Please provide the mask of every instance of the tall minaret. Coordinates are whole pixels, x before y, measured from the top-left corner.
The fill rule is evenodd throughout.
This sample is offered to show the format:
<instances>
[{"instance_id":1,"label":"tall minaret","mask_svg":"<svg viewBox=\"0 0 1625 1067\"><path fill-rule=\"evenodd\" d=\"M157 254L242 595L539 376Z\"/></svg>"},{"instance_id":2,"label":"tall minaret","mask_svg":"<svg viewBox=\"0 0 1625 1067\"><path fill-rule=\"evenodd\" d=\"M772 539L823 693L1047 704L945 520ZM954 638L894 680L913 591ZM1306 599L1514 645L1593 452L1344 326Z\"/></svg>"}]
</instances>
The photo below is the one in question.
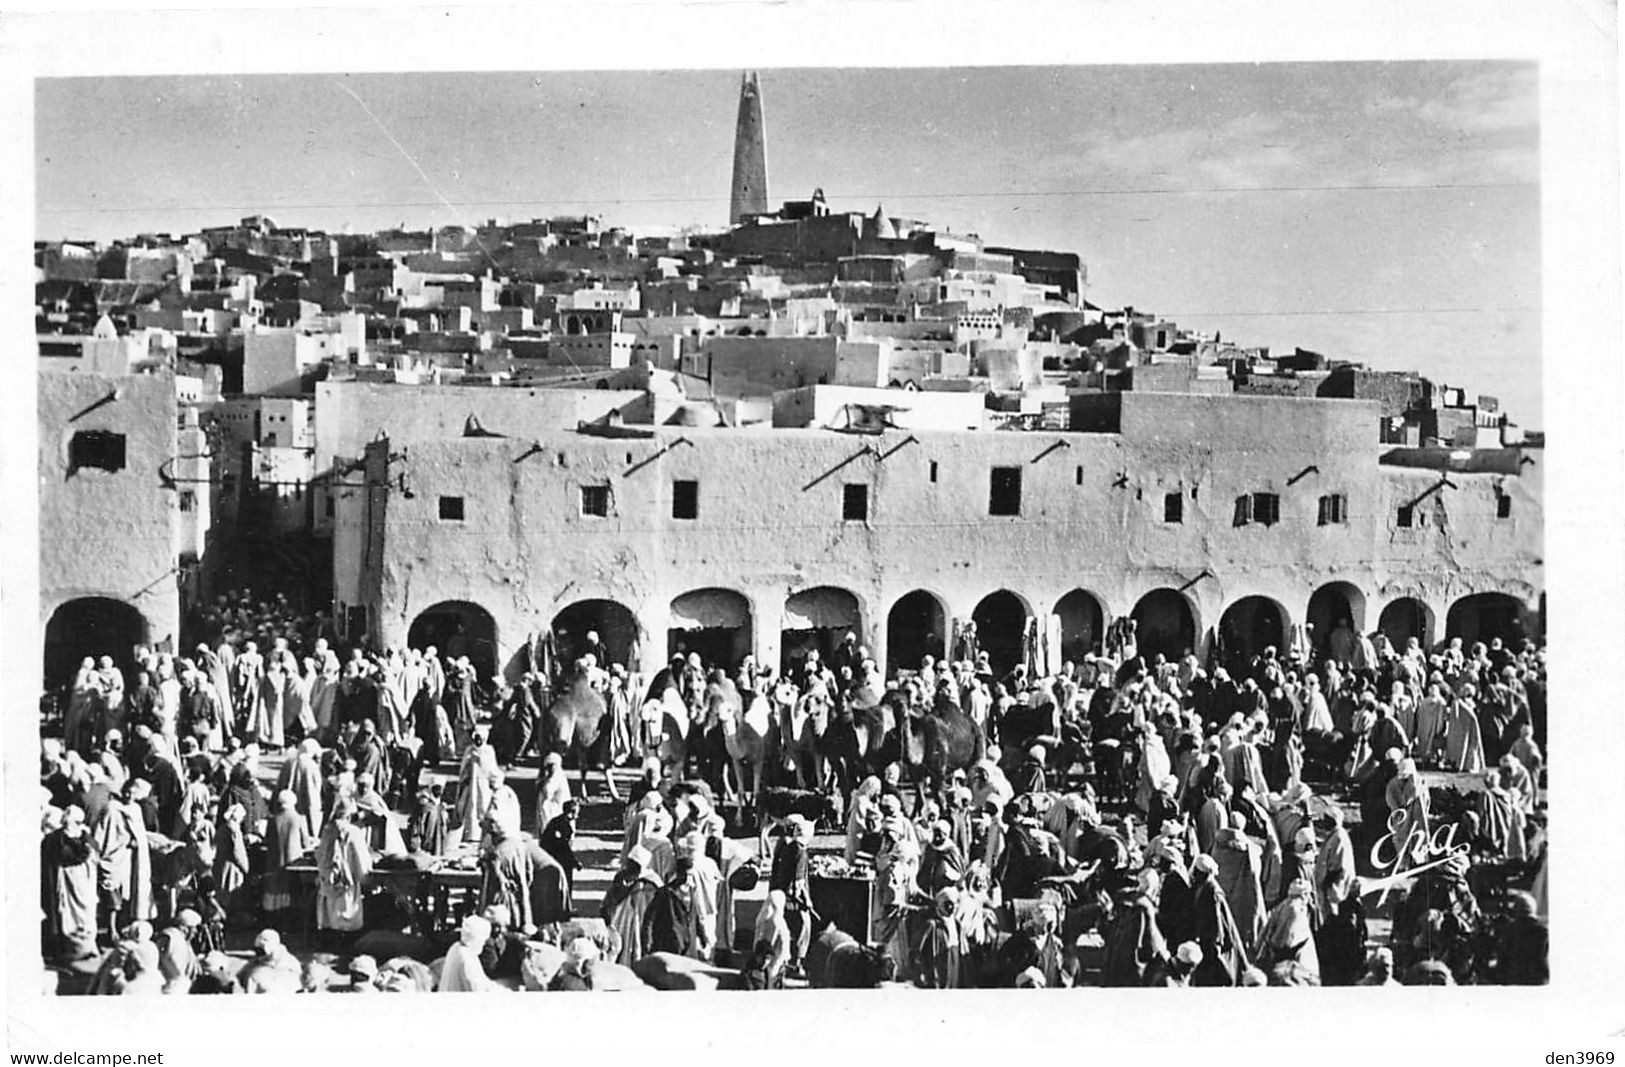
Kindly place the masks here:
<instances>
[{"instance_id":1,"label":"tall minaret","mask_svg":"<svg viewBox=\"0 0 1625 1067\"><path fill-rule=\"evenodd\" d=\"M754 71L743 74L737 121L730 207L730 225L738 225L746 215L767 213L768 209L767 174L765 151L765 131L758 75Z\"/></svg>"}]
</instances>

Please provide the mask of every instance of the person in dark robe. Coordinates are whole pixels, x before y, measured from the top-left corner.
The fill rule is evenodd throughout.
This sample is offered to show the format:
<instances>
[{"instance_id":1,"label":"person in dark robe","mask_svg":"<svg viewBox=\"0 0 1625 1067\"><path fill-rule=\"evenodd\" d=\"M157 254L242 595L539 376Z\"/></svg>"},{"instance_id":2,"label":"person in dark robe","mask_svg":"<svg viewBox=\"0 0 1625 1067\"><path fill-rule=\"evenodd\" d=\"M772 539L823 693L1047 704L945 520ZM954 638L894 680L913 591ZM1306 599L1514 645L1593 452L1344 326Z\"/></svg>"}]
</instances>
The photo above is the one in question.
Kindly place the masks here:
<instances>
[{"instance_id":1,"label":"person in dark robe","mask_svg":"<svg viewBox=\"0 0 1625 1067\"><path fill-rule=\"evenodd\" d=\"M516 825L507 820L496 820L489 827L489 836L480 859L482 878L480 901L483 908L500 905L506 909L514 925L520 929L533 928L537 925L532 911L531 872L526 846Z\"/></svg>"},{"instance_id":2,"label":"person in dark robe","mask_svg":"<svg viewBox=\"0 0 1625 1067\"><path fill-rule=\"evenodd\" d=\"M659 758L655 756L648 756L643 763L643 775L629 787L626 810L628 817L639 809L639 805L644 796L652 792L664 798L666 791L666 784L663 779L663 769Z\"/></svg>"},{"instance_id":3,"label":"person in dark robe","mask_svg":"<svg viewBox=\"0 0 1625 1067\"><path fill-rule=\"evenodd\" d=\"M283 791L276 797L276 810L268 824L265 839L266 846L262 898L262 907L267 925L274 929L286 928L285 913L294 903L292 876L285 873L286 868L310 852L315 843L307 822L298 810L296 796L290 791Z\"/></svg>"},{"instance_id":4,"label":"person in dark robe","mask_svg":"<svg viewBox=\"0 0 1625 1067\"><path fill-rule=\"evenodd\" d=\"M566 879L573 896L574 874L583 866L572 848L579 817L579 803L572 799L564 802L563 811L549 822L537 839L540 847L556 860L565 873Z\"/></svg>"},{"instance_id":5,"label":"person in dark robe","mask_svg":"<svg viewBox=\"0 0 1625 1067\"><path fill-rule=\"evenodd\" d=\"M1329 906L1329 914L1317 915L1319 923L1315 936L1320 967L1320 983L1325 986L1355 985L1365 972L1366 964L1365 942L1368 934L1365 909L1361 897L1356 893Z\"/></svg>"},{"instance_id":6,"label":"person in dark robe","mask_svg":"<svg viewBox=\"0 0 1625 1067\"><path fill-rule=\"evenodd\" d=\"M512 766L528 752L534 738L534 728L540 714L529 684L519 684L508 693L492 723L489 740L502 766Z\"/></svg>"},{"instance_id":7,"label":"person in dark robe","mask_svg":"<svg viewBox=\"0 0 1625 1067\"><path fill-rule=\"evenodd\" d=\"M1000 807L996 802L987 801L972 815L972 845L967 857L968 862L979 862L990 871L998 870L1003 858L1004 848L1004 835Z\"/></svg>"},{"instance_id":8,"label":"person in dark robe","mask_svg":"<svg viewBox=\"0 0 1625 1067\"><path fill-rule=\"evenodd\" d=\"M527 841L526 852L530 868L531 904L532 921L538 926L553 922L566 921L574 916L574 901L569 882L561 865L535 841Z\"/></svg>"},{"instance_id":9,"label":"person in dark robe","mask_svg":"<svg viewBox=\"0 0 1625 1067\"><path fill-rule=\"evenodd\" d=\"M69 961L86 958L95 954L97 930L97 867L93 844L82 808L70 804L62 814L62 825L45 835L41 844L41 907L44 914L44 948L47 959Z\"/></svg>"},{"instance_id":10,"label":"person in dark robe","mask_svg":"<svg viewBox=\"0 0 1625 1067\"><path fill-rule=\"evenodd\" d=\"M474 688L477 682L476 672L466 655L457 656L454 651L456 643L456 637L448 645L448 655L454 657L446 672L446 690L444 702L453 726L461 737L471 733L476 723L476 709Z\"/></svg>"},{"instance_id":11,"label":"person in dark robe","mask_svg":"<svg viewBox=\"0 0 1625 1067\"><path fill-rule=\"evenodd\" d=\"M1139 872L1137 891L1128 901L1114 908L1105 930L1105 951L1102 969L1102 985L1108 987L1143 987L1154 967L1166 961L1169 948L1157 921L1157 898L1162 879L1154 868L1146 868Z\"/></svg>"},{"instance_id":12,"label":"person in dark robe","mask_svg":"<svg viewBox=\"0 0 1625 1067\"><path fill-rule=\"evenodd\" d=\"M136 685L126 697L126 723L132 728L139 723L144 723L152 730L161 732L163 721L158 711L160 700L159 690L151 683L151 675L143 669L137 673Z\"/></svg>"},{"instance_id":13,"label":"person in dark robe","mask_svg":"<svg viewBox=\"0 0 1625 1067\"><path fill-rule=\"evenodd\" d=\"M768 889L785 892L785 920L791 934L791 957L788 966L790 971L799 974L811 940L812 906L808 862L813 826L804 816L793 814L786 821L785 834L775 848L771 862Z\"/></svg>"},{"instance_id":14,"label":"person in dark robe","mask_svg":"<svg viewBox=\"0 0 1625 1067\"><path fill-rule=\"evenodd\" d=\"M1041 879L1063 873L1061 858L1048 848L1055 838L1043 833L1025 805L1018 799L1007 812L1005 846L1000 867L993 871L1006 899L1037 896L1037 884Z\"/></svg>"},{"instance_id":15,"label":"person in dark robe","mask_svg":"<svg viewBox=\"0 0 1625 1067\"><path fill-rule=\"evenodd\" d=\"M157 821L156 830L166 835L170 834L175 824L185 790L180 771L169 758L154 752L149 754L137 773L142 778L150 783Z\"/></svg>"},{"instance_id":16,"label":"person in dark robe","mask_svg":"<svg viewBox=\"0 0 1625 1067\"><path fill-rule=\"evenodd\" d=\"M963 878L966 867L965 861L957 846L952 839L952 825L945 820L937 820L931 826L930 837L922 851L916 882L921 892L934 899L945 889L958 887Z\"/></svg>"},{"instance_id":17,"label":"person in dark robe","mask_svg":"<svg viewBox=\"0 0 1625 1067\"><path fill-rule=\"evenodd\" d=\"M228 784L222 792L216 808L216 821L223 817L225 811L234 804L241 806L244 812L242 823L245 833L257 836L259 827L269 818L268 805L260 786L256 782L252 771L246 763L239 762L229 771Z\"/></svg>"},{"instance_id":18,"label":"person in dark robe","mask_svg":"<svg viewBox=\"0 0 1625 1067\"><path fill-rule=\"evenodd\" d=\"M955 916L959 906L959 892L949 885L933 894L931 911L915 951L917 982L921 987L935 989L953 989L961 986L961 958L963 939Z\"/></svg>"},{"instance_id":19,"label":"person in dark robe","mask_svg":"<svg viewBox=\"0 0 1625 1067\"><path fill-rule=\"evenodd\" d=\"M1496 680L1485 686L1477 708L1484 760L1488 764L1494 765L1507 750L1508 729L1513 720L1512 696L1507 686Z\"/></svg>"},{"instance_id":20,"label":"person in dark robe","mask_svg":"<svg viewBox=\"0 0 1625 1067\"><path fill-rule=\"evenodd\" d=\"M1052 903L1045 901L1039 904L1033 915L1019 924L1018 928L998 953L1000 973L1005 976L1004 985L1013 984L1012 978L1031 968L1043 976L1045 988L1070 987L1073 983L1073 975L1067 966L1066 952L1055 932L1060 920Z\"/></svg>"},{"instance_id":21,"label":"person in dark robe","mask_svg":"<svg viewBox=\"0 0 1625 1067\"><path fill-rule=\"evenodd\" d=\"M1537 916L1534 897L1527 892L1514 891L1508 894L1509 919L1501 932L1498 942L1494 980L1497 985L1546 985L1549 981L1549 933L1546 923Z\"/></svg>"},{"instance_id":22,"label":"person in dark robe","mask_svg":"<svg viewBox=\"0 0 1625 1067\"><path fill-rule=\"evenodd\" d=\"M1192 977L1195 986L1239 986L1247 961L1243 941L1217 877L1217 864L1209 855L1197 856L1192 869L1196 925L1195 940L1202 950L1203 960Z\"/></svg>"},{"instance_id":23,"label":"person in dark robe","mask_svg":"<svg viewBox=\"0 0 1625 1067\"><path fill-rule=\"evenodd\" d=\"M178 711L176 728L178 735L194 737L202 748L209 748L217 730L222 727L224 720L219 699L212 686L198 671L187 671Z\"/></svg>"},{"instance_id":24,"label":"person in dark robe","mask_svg":"<svg viewBox=\"0 0 1625 1067\"><path fill-rule=\"evenodd\" d=\"M1010 780L1016 795L1042 793L1046 788L1046 751L1042 744L1033 744Z\"/></svg>"},{"instance_id":25,"label":"person in dark robe","mask_svg":"<svg viewBox=\"0 0 1625 1067\"><path fill-rule=\"evenodd\" d=\"M688 857L679 854L665 883L654 894L645 917L643 938L648 953L665 952L683 956L694 956L699 936L691 886L692 870Z\"/></svg>"},{"instance_id":26,"label":"person in dark robe","mask_svg":"<svg viewBox=\"0 0 1625 1067\"><path fill-rule=\"evenodd\" d=\"M620 949L615 961L627 967L634 963L649 951L643 935L644 921L649 905L660 886L658 879L648 867L649 851L640 845L633 847L605 891L599 915L619 937Z\"/></svg>"},{"instance_id":27,"label":"person in dark robe","mask_svg":"<svg viewBox=\"0 0 1625 1067\"><path fill-rule=\"evenodd\" d=\"M1164 835L1152 842L1149 852L1151 865L1162 878L1157 899L1157 921L1168 945L1177 946L1194 939L1196 932L1195 899L1193 883L1179 844L1179 837L1166 833L1166 827Z\"/></svg>"},{"instance_id":28,"label":"person in dark robe","mask_svg":"<svg viewBox=\"0 0 1625 1067\"><path fill-rule=\"evenodd\" d=\"M442 800L442 787L438 782L419 789L416 795L414 807L408 822L406 844L409 852L421 852L433 856L439 856L445 853L447 836L445 807Z\"/></svg>"},{"instance_id":29,"label":"person in dark robe","mask_svg":"<svg viewBox=\"0 0 1625 1067\"><path fill-rule=\"evenodd\" d=\"M376 787L372 775L362 772L356 775L356 792L353 801L355 810L354 821L366 834L369 847L375 852L386 851L390 842L389 828L392 811L386 799Z\"/></svg>"},{"instance_id":30,"label":"person in dark robe","mask_svg":"<svg viewBox=\"0 0 1625 1067\"><path fill-rule=\"evenodd\" d=\"M378 738L374 721L366 718L362 723L353 742L349 745L349 755L356 760L356 771L357 781L363 774L370 774L380 793L387 793L390 780L390 769L385 744Z\"/></svg>"},{"instance_id":31,"label":"person in dark robe","mask_svg":"<svg viewBox=\"0 0 1625 1067\"><path fill-rule=\"evenodd\" d=\"M1164 822L1181 819L1180 805L1177 798L1178 778L1171 774L1163 777L1156 792L1151 795L1146 821L1148 837L1153 838L1159 835Z\"/></svg>"},{"instance_id":32,"label":"person in dark robe","mask_svg":"<svg viewBox=\"0 0 1625 1067\"><path fill-rule=\"evenodd\" d=\"M527 943L522 931L513 927L511 915L506 907L500 904L491 906L484 911L483 916L491 925L490 935L481 948L479 955L481 965L487 976L494 978L519 978L527 949Z\"/></svg>"},{"instance_id":33,"label":"person in dark robe","mask_svg":"<svg viewBox=\"0 0 1625 1067\"><path fill-rule=\"evenodd\" d=\"M426 672L417 692L413 695L410 707L414 733L421 743L418 756L426 766L438 766L448 755L442 751L438 724L440 712L432 694L430 675Z\"/></svg>"}]
</instances>

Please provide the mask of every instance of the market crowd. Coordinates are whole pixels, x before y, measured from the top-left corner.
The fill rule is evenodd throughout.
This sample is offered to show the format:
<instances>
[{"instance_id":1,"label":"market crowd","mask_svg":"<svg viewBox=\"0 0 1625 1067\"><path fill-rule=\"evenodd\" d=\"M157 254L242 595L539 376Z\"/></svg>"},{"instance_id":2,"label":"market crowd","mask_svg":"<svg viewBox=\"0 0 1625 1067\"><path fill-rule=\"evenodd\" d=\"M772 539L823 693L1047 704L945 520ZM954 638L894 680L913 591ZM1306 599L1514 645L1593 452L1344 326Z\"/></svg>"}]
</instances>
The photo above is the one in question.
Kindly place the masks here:
<instances>
[{"instance_id":1,"label":"market crowd","mask_svg":"<svg viewBox=\"0 0 1625 1067\"><path fill-rule=\"evenodd\" d=\"M138 650L128 675L107 655L81 664L41 753L42 947L48 962L95 966L93 992L469 991L874 984L890 979L922 986L1525 984L1545 982L1545 651L1532 641L1396 647L1340 627L1321 651L1272 649L1210 661L1140 654L1129 626L1101 653L1041 674L1031 658L1001 672L972 644L887 680L853 636L782 671L680 655L650 681L614 662L592 633L567 656L486 691L467 657L434 649L344 650L320 617L300 618L280 605L225 598L189 656ZM553 696L581 684L598 694L605 710L599 759L643 768L625 804L618 868L595 915L573 902L580 803L558 754L544 751L542 717ZM375 891L381 870L471 871L473 888L451 927L379 960L367 934L407 929L414 903ZM799 724L880 714L895 737L854 761L801 760ZM977 756L933 774L897 738L928 718L970 723ZM705 736L732 738L759 711L770 788L740 782ZM832 928L813 887L833 882L863 887L875 916L857 938ZM534 756L541 764L534 801L523 805L505 771ZM764 794L828 798L807 810L767 811ZM1375 907L1392 921L1387 947L1370 948L1366 923ZM758 897L767 890L748 929L738 929L736 896ZM1455 788L1428 788L1423 771L1454 771ZM815 848L816 819L841 845ZM748 806L761 818L742 834L737 821Z\"/></svg>"}]
</instances>

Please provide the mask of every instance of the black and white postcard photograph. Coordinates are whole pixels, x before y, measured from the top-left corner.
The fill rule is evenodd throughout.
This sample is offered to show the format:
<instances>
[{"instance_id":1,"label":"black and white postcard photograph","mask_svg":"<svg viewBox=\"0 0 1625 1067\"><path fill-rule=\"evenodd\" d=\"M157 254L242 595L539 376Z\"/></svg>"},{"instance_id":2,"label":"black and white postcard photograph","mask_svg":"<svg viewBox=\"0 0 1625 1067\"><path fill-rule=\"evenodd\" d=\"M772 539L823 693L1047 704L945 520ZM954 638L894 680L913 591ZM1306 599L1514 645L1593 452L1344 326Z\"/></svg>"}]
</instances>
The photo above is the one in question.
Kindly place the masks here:
<instances>
[{"instance_id":1,"label":"black and white postcard photograph","mask_svg":"<svg viewBox=\"0 0 1625 1067\"><path fill-rule=\"evenodd\" d=\"M1613 897L1625 876L1615 647L1622 624L1617 11L1601 4L1299 9L810 2L45 13L8 16L6 309L17 377L4 402L8 1046L14 1063L161 1065L401 1052L432 1057L945 1055L989 1063L1204 1046L1224 1060L1280 1055L1295 1038L1336 1063L1423 1056L1610 1065L1625 1027Z\"/></svg>"}]
</instances>

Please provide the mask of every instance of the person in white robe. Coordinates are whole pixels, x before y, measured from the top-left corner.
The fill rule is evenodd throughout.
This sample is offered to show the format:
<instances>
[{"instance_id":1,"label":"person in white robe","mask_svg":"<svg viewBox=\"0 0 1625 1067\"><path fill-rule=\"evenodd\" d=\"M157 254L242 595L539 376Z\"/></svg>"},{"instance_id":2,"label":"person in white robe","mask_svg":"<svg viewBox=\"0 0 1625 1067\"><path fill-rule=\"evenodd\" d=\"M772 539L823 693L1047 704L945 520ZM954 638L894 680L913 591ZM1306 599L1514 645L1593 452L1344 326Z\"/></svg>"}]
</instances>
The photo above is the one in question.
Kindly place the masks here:
<instances>
[{"instance_id":1,"label":"person in white robe","mask_svg":"<svg viewBox=\"0 0 1625 1067\"><path fill-rule=\"evenodd\" d=\"M459 932L459 940L448 951L441 966L437 988L439 992L492 992L501 989L485 972L480 960L481 953L491 933L490 921L480 916L472 915L464 919Z\"/></svg>"}]
</instances>

